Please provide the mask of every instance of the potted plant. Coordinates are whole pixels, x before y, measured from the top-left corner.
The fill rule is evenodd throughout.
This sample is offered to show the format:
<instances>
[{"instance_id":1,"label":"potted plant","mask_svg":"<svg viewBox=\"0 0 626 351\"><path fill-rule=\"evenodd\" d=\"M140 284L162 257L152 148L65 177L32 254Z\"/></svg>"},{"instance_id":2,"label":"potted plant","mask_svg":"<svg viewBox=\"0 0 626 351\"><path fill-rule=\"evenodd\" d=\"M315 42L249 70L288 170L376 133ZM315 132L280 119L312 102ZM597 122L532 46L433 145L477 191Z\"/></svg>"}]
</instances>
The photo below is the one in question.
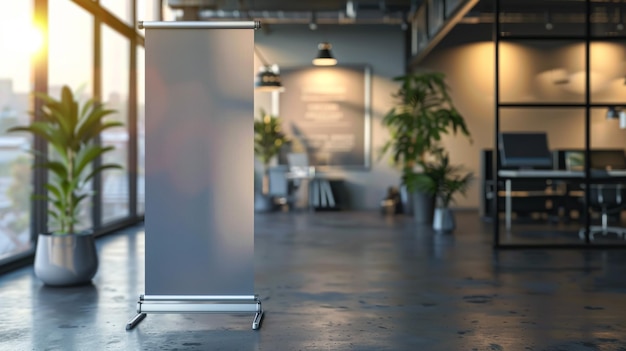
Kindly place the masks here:
<instances>
[{"instance_id":1,"label":"potted plant","mask_svg":"<svg viewBox=\"0 0 626 351\"><path fill-rule=\"evenodd\" d=\"M103 164L94 166L93 161L112 150L112 146L100 146L96 141L103 130L123 125L116 121L104 121L105 117L116 112L106 109L92 99L81 105L68 86L62 86L61 98L57 99L42 93L35 93L36 98L42 99L42 108L35 112L36 118L29 125L10 128L8 132L28 132L45 140L48 146L48 154L36 153L42 161L34 165L49 171L45 187L47 194L41 197L48 202L49 233L39 233L37 242L34 267L35 273L46 285L63 286L89 283L97 271L98 261L93 234L88 232L77 232L76 227L79 222L81 203L91 195L88 186L91 179L105 169L122 168L116 164Z\"/></svg>"},{"instance_id":2,"label":"potted plant","mask_svg":"<svg viewBox=\"0 0 626 351\"><path fill-rule=\"evenodd\" d=\"M460 133L470 139L470 134L463 117L456 109L449 94L449 88L445 81L445 74L438 72L409 73L393 80L401 82L400 88L392 95L396 100L396 105L383 117L383 125L390 130L390 138L382 147L383 154L391 150L393 163L401 168L402 176L402 183L413 198L413 214L417 222L423 223L432 222L435 194L432 189L423 188L419 185L424 183L424 177L429 178L427 161L437 147L443 135Z\"/></svg>"},{"instance_id":3,"label":"potted plant","mask_svg":"<svg viewBox=\"0 0 626 351\"><path fill-rule=\"evenodd\" d=\"M263 172L261 193L257 195L255 202L257 210L270 210L273 206L273 200L269 193L269 170L271 161L276 157L285 143L288 142L288 138L282 130L281 125L281 121L279 117L268 114L261 108L259 118L255 119L254 124L254 149L255 155L263 165Z\"/></svg>"},{"instance_id":4,"label":"potted plant","mask_svg":"<svg viewBox=\"0 0 626 351\"><path fill-rule=\"evenodd\" d=\"M454 230L456 226L454 216L449 204L453 203L457 194L465 195L470 183L473 178L473 173L465 171L463 166L451 164L448 153L442 147L436 147L432 152L433 156L432 160L425 162L423 174L412 178L415 183L414 186L419 189L435 194L436 204L433 221L433 229L440 232L449 232Z\"/></svg>"}]
</instances>

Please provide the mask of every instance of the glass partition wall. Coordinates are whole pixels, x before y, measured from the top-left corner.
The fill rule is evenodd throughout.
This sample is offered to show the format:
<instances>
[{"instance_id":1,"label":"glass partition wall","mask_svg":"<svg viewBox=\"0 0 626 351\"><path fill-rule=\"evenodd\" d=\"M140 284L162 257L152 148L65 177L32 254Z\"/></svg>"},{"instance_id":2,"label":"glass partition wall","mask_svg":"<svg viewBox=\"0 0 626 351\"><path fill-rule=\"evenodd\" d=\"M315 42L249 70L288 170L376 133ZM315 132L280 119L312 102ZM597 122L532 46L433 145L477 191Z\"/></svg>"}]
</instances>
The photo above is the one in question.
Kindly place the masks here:
<instances>
[{"instance_id":1,"label":"glass partition wall","mask_svg":"<svg viewBox=\"0 0 626 351\"><path fill-rule=\"evenodd\" d=\"M30 23L34 11L32 2L21 1L3 5L10 15L10 19L3 19L0 23L0 59L0 224L0 259L18 256L31 251L34 247L31 238L30 224L32 216L30 204L31 182L32 174L31 169L32 157L22 150L33 142L29 135L8 134L5 130L16 125L26 123L29 119L29 92L33 90L33 77L30 65L30 56L42 47L42 35ZM30 37L29 43L14 33L22 33L26 37Z\"/></svg>"},{"instance_id":2,"label":"glass partition wall","mask_svg":"<svg viewBox=\"0 0 626 351\"><path fill-rule=\"evenodd\" d=\"M494 246L502 248L549 247L616 247L626 245L626 154L626 31L622 22L622 13L626 14L626 1L597 2L589 0L554 1L522 0L495 0L496 103L494 144L497 151L493 153L493 177L498 194L493 197ZM516 142L502 143L502 137L507 134L520 134ZM541 148L530 134L541 134L548 146ZM549 154L551 162L539 162L537 154Z\"/></svg>"},{"instance_id":3,"label":"glass partition wall","mask_svg":"<svg viewBox=\"0 0 626 351\"><path fill-rule=\"evenodd\" d=\"M111 117L123 122L125 126L106 132L100 142L104 145L115 145L116 151L107 155L105 162L113 161L124 166L123 170L110 170L92 181L94 194L83 210L84 216L80 224L80 229L91 230L100 235L142 220L144 196L143 185L144 116L143 109L143 33L135 27L138 20L160 20L162 0L135 0L123 1L93 0L26 0L2 3L2 11L11 15L0 22L0 93L0 272L31 261L38 232L47 231L46 202L31 200L31 193L43 193L42 185L47 176L42 169L32 169L32 156L26 151L32 148L46 153L46 144L25 134L9 134L5 131L12 126L26 124L33 118L28 112L36 109L33 92L38 91L57 96L62 85L67 84L84 98L92 97L119 112Z\"/></svg>"}]
</instances>

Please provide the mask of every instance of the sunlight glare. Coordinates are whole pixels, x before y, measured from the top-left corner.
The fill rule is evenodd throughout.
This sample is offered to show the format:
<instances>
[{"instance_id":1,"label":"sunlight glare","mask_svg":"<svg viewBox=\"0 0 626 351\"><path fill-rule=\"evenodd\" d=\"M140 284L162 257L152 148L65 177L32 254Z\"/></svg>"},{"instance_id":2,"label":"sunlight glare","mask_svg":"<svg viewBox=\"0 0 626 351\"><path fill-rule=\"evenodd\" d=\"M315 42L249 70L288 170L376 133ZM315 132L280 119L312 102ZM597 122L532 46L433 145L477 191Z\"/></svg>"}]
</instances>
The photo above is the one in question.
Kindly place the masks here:
<instances>
[{"instance_id":1,"label":"sunlight glare","mask_svg":"<svg viewBox=\"0 0 626 351\"><path fill-rule=\"evenodd\" d=\"M14 20L0 22L0 52L11 52L18 55L21 54L35 54L40 50L44 42L43 35L40 29L29 21Z\"/></svg>"}]
</instances>

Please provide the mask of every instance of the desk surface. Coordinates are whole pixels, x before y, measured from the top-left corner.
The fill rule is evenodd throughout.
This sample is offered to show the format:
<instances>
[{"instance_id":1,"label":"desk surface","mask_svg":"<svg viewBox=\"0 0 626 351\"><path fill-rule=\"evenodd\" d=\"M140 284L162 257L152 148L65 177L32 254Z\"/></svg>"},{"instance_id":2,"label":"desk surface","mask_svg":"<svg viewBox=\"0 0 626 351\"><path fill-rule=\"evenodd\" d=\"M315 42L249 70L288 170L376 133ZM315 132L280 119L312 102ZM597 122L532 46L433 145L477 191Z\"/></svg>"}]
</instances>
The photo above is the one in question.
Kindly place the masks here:
<instances>
[{"instance_id":1,"label":"desk surface","mask_svg":"<svg viewBox=\"0 0 626 351\"><path fill-rule=\"evenodd\" d=\"M319 180L336 181L340 181L345 180L341 176L330 175L326 174L317 172L318 173L312 173L290 172L286 172L285 175L287 179L294 180Z\"/></svg>"},{"instance_id":2,"label":"desk surface","mask_svg":"<svg viewBox=\"0 0 626 351\"><path fill-rule=\"evenodd\" d=\"M499 176L505 178L550 178L548 179L567 178L580 179L585 177L585 171L553 170L500 170L498 173ZM590 175L592 179L605 178L609 178L626 177L626 170L596 171L592 170Z\"/></svg>"}]
</instances>

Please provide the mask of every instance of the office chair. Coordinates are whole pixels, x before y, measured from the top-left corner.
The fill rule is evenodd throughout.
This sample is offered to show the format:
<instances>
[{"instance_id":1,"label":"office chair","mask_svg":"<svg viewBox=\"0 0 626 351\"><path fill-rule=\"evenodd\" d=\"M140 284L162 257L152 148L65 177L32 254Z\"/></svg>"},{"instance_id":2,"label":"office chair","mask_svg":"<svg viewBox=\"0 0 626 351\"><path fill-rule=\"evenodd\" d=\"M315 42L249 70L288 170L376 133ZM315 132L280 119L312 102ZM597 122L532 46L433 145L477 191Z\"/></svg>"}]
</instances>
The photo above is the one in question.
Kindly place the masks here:
<instances>
[{"instance_id":1,"label":"office chair","mask_svg":"<svg viewBox=\"0 0 626 351\"><path fill-rule=\"evenodd\" d=\"M306 153L287 153L287 159L289 170L288 177L291 181L293 185L293 191L296 198L293 202L297 205L300 201L300 205L309 206L310 202L309 183L315 176L315 168L310 166L308 156ZM306 180L306 191L302 190L302 182ZM298 199L298 193L302 193L303 200Z\"/></svg>"},{"instance_id":2,"label":"office chair","mask_svg":"<svg viewBox=\"0 0 626 351\"><path fill-rule=\"evenodd\" d=\"M287 165L279 165L270 168L268 173L269 177L269 194L273 197L275 205L285 206L290 209L294 204L293 186L287 177L288 169Z\"/></svg>"},{"instance_id":3,"label":"office chair","mask_svg":"<svg viewBox=\"0 0 626 351\"><path fill-rule=\"evenodd\" d=\"M590 240L593 240L596 233L601 233L605 235L609 233L614 233L623 238L626 233L626 228L622 227L616 227L608 226L608 218L610 214L619 214L626 204L626 187L622 184L592 184L590 190L591 202L590 207L601 210L601 225L590 226L589 230ZM579 232L579 236L582 240L584 237L585 230L583 227Z\"/></svg>"}]
</instances>

